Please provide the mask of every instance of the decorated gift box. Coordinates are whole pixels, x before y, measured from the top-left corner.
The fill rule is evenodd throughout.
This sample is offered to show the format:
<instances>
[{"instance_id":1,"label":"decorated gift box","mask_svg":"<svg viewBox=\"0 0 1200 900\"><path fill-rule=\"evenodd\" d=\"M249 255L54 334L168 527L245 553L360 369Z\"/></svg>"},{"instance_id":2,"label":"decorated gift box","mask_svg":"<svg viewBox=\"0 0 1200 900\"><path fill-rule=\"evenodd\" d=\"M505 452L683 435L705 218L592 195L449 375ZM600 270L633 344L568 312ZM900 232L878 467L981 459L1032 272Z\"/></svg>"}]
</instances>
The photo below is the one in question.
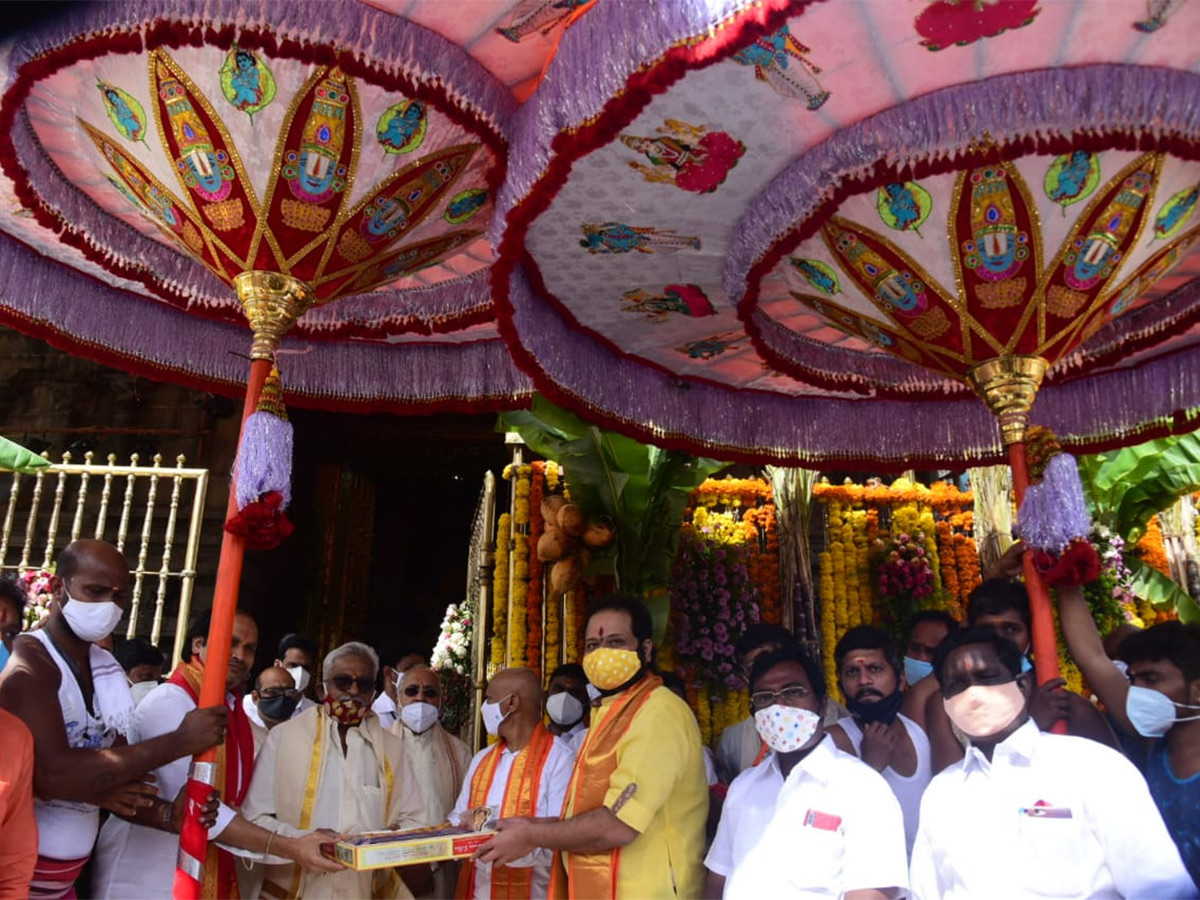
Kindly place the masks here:
<instances>
[{"instance_id":1,"label":"decorated gift box","mask_svg":"<svg viewBox=\"0 0 1200 900\"><path fill-rule=\"evenodd\" d=\"M347 866L359 871L470 857L497 832L487 827L492 824L490 810L482 809L472 812L472 820L478 827L458 826L448 824L411 829L375 831L349 836L330 846L331 856Z\"/></svg>"}]
</instances>

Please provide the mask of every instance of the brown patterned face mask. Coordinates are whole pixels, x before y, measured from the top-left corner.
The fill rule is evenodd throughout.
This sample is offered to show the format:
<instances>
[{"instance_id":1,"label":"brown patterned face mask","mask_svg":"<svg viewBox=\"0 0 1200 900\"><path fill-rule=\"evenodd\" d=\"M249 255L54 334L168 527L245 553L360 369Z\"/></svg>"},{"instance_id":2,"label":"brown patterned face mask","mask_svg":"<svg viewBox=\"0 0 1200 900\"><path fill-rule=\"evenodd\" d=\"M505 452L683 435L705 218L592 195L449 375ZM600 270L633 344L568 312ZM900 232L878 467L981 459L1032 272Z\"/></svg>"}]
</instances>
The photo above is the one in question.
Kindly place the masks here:
<instances>
[{"instance_id":1,"label":"brown patterned face mask","mask_svg":"<svg viewBox=\"0 0 1200 900\"><path fill-rule=\"evenodd\" d=\"M341 725L356 726L362 722L368 711L367 705L361 698L352 696L342 699L334 699L327 694L324 699L324 703L329 715Z\"/></svg>"}]
</instances>

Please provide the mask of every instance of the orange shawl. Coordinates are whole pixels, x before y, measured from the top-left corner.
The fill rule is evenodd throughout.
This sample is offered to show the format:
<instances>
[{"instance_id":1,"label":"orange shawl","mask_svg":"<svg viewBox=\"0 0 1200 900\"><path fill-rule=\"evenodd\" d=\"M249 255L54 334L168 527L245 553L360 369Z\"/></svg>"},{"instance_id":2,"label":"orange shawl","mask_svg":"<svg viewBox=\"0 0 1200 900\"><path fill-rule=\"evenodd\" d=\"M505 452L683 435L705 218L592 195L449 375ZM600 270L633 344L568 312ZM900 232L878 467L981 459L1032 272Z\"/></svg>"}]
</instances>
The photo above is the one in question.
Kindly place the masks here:
<instances>
[{"instance_id":1,"label":"orange shawl","mask_svg":"<svg viewBox=\"0 0 1200 900\"><path fill-rule=\"evenodd\" d=\"M542 723L538 724L527 745L515 758L506 784L498 817L505 818L516 816L531 817L536 815L543 769L553 746L554 738ZM492 866L491 900L532 900L532 868L526 867ZM481 762L472 777L469 796L469 809L486 806L499 761L506 744L501 740ZM467 860L460 873L455 896L461 900L471 900L474 896L475 863Z\"/></svg>"},{"instance_id":2,"label":"orange shawl","mask_svg":"<svg viewBox=\"0 0 1200 900\"><path fill-rule=\"evenodd\" d=\"M565 799L563 816L575 816L601 807L608 792L611 776L618 766L617 746L653 691L664 683L656 674L649 673L613 701L613 706L597 725L595 719L579 752ZM556 852L552 866L549 896L558 900L616 898L620 848L614 848L605 852L585 854Z\"/></svg>"}]
</instances>

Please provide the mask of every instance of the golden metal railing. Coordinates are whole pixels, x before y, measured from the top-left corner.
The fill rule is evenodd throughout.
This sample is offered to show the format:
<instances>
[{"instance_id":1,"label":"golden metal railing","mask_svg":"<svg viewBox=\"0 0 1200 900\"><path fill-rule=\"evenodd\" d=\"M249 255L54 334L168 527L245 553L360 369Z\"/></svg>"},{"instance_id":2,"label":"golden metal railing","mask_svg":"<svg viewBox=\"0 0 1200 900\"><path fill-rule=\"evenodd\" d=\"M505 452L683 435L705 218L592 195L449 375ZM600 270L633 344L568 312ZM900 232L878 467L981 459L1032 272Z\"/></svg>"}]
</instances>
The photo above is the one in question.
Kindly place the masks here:
<instances>
[{"instance_id":1,"label":"golden metal railing","mask_svg":"<svg viewBox=\"0 0 1200 900\"><path fill-rule=\"evenodd\" d=\"M153 643L160 644L170 581L179 580L179 595L171 660L179 658L191 605L209 473L208 469L184 468L185 456L177 456L175 468L163 468L161 455L155 455L150 466L139 465L139 455L132 454L129 465L117 465L115 453L108 455L106 463L96 463L92 452L85 453L83 464L74 464L68 451L59 462L28 475L0 469L0 494L5 476L11 479L0 537L0 572L49 568L60 546L81 537L109 540L125 553L131 519L137 511L142 517L132 577L131 606L125 629L127 639L143 632L143 600L149 586L155 591L149 636ZM188 533L181 568L171 569L182 505ZM68 497L74 496L74 509L69 511L70 529L63 535L63 508L72 504ZM114 485L120 491L120 478L124 481L119 510L112 509ZM170 483L169 503L164 513L161 488ZM44 494L53 489L49 511L42 509ZM101 480L99 495L90 492L92 480ZM94 522L94 527L85 531L85 522ZM8 561L19 550L18 562ZM159 562L153 569L152 556Z\"/></svg>"}]
</instances>

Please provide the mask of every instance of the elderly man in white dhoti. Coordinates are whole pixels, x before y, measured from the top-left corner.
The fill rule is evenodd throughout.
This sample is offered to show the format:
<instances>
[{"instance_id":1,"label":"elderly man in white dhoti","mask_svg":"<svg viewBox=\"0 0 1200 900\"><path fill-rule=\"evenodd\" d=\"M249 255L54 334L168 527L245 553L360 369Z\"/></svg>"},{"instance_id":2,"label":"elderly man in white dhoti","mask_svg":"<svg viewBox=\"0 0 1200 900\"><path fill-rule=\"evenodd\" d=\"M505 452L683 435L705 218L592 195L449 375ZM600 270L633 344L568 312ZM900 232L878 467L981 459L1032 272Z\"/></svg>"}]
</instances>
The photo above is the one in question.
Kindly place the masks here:
<instances>
[{"instance_id":1,"label":"elderly man in white dhoti","mask_svg":"<svg viewBox=\"0 0 1200 900\"><path fill-rule=\"evenodd\" d=\"M253 781L243 805L243 814L254 823L287 836L321 829L347 834L390 828L408 828L437 823L423 821L421 792L399 741L380 726L379 719L370 709L379 666L377 654L366 644L351 642L338 647L325 657L323 669L323 703L272 729L260 752ZM264 867L263 896L306 898L406 898L429 885L429 866L359 872L350 869L330 874L305 873L288 864Z\"/></svg>"}]
</instances>

